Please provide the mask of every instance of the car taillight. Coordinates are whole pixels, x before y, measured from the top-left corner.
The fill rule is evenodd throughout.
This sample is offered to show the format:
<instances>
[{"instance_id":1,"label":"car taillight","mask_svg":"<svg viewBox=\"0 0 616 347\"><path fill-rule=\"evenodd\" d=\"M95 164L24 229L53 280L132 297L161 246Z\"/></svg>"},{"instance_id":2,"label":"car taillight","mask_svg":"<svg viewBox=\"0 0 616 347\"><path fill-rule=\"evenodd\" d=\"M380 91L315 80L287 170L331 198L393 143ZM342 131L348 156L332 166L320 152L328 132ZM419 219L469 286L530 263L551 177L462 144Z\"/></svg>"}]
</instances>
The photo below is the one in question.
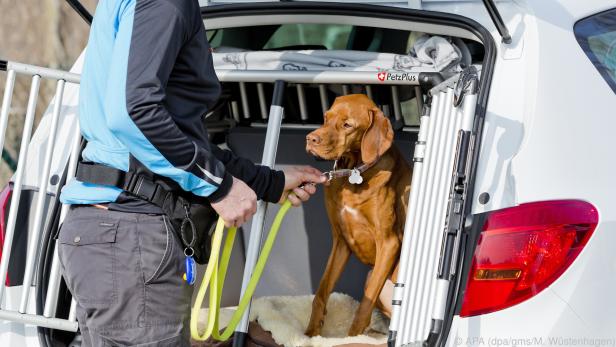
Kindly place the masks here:
<instances>
[{"instance_id":1,"label":"car taillight","mask_svg":"<svg viewBox=\"0 0 616 347\"><path fill-rule=\"evenodd\" d=\"M2 248L4 244L4 240L6 229L6 222L9 210L7 210L12 192L12 185L9 183L0 193L0 259L2 259ZM6 285L9 286L9 279L7 274Z\"/></svg>"},{"instance_id":2,"label":"car taillight","mask_svg":"<svg viewBox=\"0 0 616 347\"><path fill-rule=\"evenodd\" d=\"M515 305L537 294L556 280L571 264L586 244L598 222L598 214L596 208L589 203L576 200L563 200L528 203L490 213L484 225L475 251L460 313L461 316L472 316L496 311Z\"/></svg>"}]
</instances>

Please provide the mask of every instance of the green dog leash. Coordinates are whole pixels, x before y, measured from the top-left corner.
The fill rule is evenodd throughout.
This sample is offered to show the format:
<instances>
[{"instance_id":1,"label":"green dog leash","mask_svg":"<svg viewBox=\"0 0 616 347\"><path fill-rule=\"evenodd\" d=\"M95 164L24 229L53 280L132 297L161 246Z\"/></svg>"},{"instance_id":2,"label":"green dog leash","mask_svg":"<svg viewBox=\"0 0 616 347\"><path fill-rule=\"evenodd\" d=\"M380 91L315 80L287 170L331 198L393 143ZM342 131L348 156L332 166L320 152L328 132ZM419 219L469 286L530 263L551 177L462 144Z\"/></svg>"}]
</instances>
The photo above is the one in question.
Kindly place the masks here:
<instances>
[{"instance_id":1,"label":"green dog leash","mask_svg":"<svg viewBox=\"0 0 616 347\"><path fill-rule=\"evenodd\" d=\"M227 235L220 259L220 268L218 262L224 227L224 221L219 217L212 240L212 249L209 261L207 265L204 277L199 288L194 306L191 313L190 329L192 338L197 341L207 340L211 336L218 341L226 341L234 332L250 302L264 269L283 220L291 205L290 201L286 199L274 220L245 292L229 323L222 334L219 333L219 312L225 279L237 230L235 227L229 229ZM198 322L200 311L209 286L209 307L208 320L205 331L201 334L199 333Z\"/></svg>"}]
</instances>

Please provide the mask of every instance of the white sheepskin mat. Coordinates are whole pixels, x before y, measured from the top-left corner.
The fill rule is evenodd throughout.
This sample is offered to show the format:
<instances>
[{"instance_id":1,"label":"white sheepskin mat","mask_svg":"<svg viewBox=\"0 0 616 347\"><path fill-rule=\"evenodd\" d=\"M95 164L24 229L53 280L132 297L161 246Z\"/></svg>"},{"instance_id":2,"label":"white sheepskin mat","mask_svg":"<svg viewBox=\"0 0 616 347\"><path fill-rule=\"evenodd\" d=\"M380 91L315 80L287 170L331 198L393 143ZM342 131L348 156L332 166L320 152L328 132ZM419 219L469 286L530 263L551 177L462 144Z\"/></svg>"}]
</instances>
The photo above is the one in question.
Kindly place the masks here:
<instances>
[{"instance_id":1,"label":"white sheepskin mat","mask_svg":"<svg viewBox=\"0 0 616 347\"><path fill-rule=\"evenodd\" d=\"M308 337L304 333L310 318L312 307L313 295L301 296L286 296L262 297L254 300L251 311L250 320L256 320L264 330L271 332L274 339L278 344L291 347L309 346L314 347L328 347L351 343L380 344L386 343L389 321L376 309L372 314L371 323L364 335L347 337L347 333L350 327L359 303L350 296L340 293L332 293L327 304L327 312L322 330L322 336Z\"/></svg>"}]
</instances>

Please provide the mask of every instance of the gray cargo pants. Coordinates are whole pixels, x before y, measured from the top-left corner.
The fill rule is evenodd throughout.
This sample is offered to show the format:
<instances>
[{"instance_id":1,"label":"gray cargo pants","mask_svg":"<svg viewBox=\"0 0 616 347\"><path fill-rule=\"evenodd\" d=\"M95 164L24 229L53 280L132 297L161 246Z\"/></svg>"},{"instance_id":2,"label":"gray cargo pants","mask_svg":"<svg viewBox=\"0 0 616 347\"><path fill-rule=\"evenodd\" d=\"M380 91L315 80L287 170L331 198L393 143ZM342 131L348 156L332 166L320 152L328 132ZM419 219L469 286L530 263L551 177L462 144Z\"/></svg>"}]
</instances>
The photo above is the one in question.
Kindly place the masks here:
<instances>
[{"instance_id":1,"label":"gray cargo pants","mask_svg":"<svg viewBox=\"0 0 616 347\"><path fill-rule=\"evenodd\" d=\"M83 338L83 346L189 346L189 319L192 288L183 281L184 256L182 246L167 217L152 215L111 211L86 205L72 208L66 217L59 233L59 256L66 282L77 303L77 318Z\"/></svg>"}]
</instances>

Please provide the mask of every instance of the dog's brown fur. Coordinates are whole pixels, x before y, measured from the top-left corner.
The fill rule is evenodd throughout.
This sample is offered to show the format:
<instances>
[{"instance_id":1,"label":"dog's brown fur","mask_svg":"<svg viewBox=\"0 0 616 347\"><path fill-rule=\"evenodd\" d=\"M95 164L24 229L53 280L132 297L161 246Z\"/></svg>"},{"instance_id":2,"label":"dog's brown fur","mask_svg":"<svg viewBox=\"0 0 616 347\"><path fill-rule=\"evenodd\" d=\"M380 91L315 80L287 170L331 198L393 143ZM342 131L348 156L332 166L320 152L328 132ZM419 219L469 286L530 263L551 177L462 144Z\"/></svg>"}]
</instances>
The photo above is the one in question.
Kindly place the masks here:
<instances>
[{"instance_id":1,"label":"dog's brown fur","mask_svg":"<svg viewBox=\"0 0 616 347\"><path fill-rule=\"evenodd\" d=\"M333 245L326 268L313 302L312 313L305 335L312 336L319 335L324 319L327 300L346 264L352 251L361 262L374 267L364 287L364 295L349 331L350 336L361 334L369 324L374 307L378 304L381 309L389 306L378 302L379 295L387 279L395 280L398 264L411 179L411 168L396 147L392 146L393 132L390 122L372 100L361 93L338 97L330 109L326 112L324 125L307 136L306 149L308 153L327 160L338 160L338 168L353 168L365 163L375 163L362 174L363 183L356 185L350 184L346 178L333 179L325 189L325 204L332 227Z\"/></svg>"}]
</instances>

